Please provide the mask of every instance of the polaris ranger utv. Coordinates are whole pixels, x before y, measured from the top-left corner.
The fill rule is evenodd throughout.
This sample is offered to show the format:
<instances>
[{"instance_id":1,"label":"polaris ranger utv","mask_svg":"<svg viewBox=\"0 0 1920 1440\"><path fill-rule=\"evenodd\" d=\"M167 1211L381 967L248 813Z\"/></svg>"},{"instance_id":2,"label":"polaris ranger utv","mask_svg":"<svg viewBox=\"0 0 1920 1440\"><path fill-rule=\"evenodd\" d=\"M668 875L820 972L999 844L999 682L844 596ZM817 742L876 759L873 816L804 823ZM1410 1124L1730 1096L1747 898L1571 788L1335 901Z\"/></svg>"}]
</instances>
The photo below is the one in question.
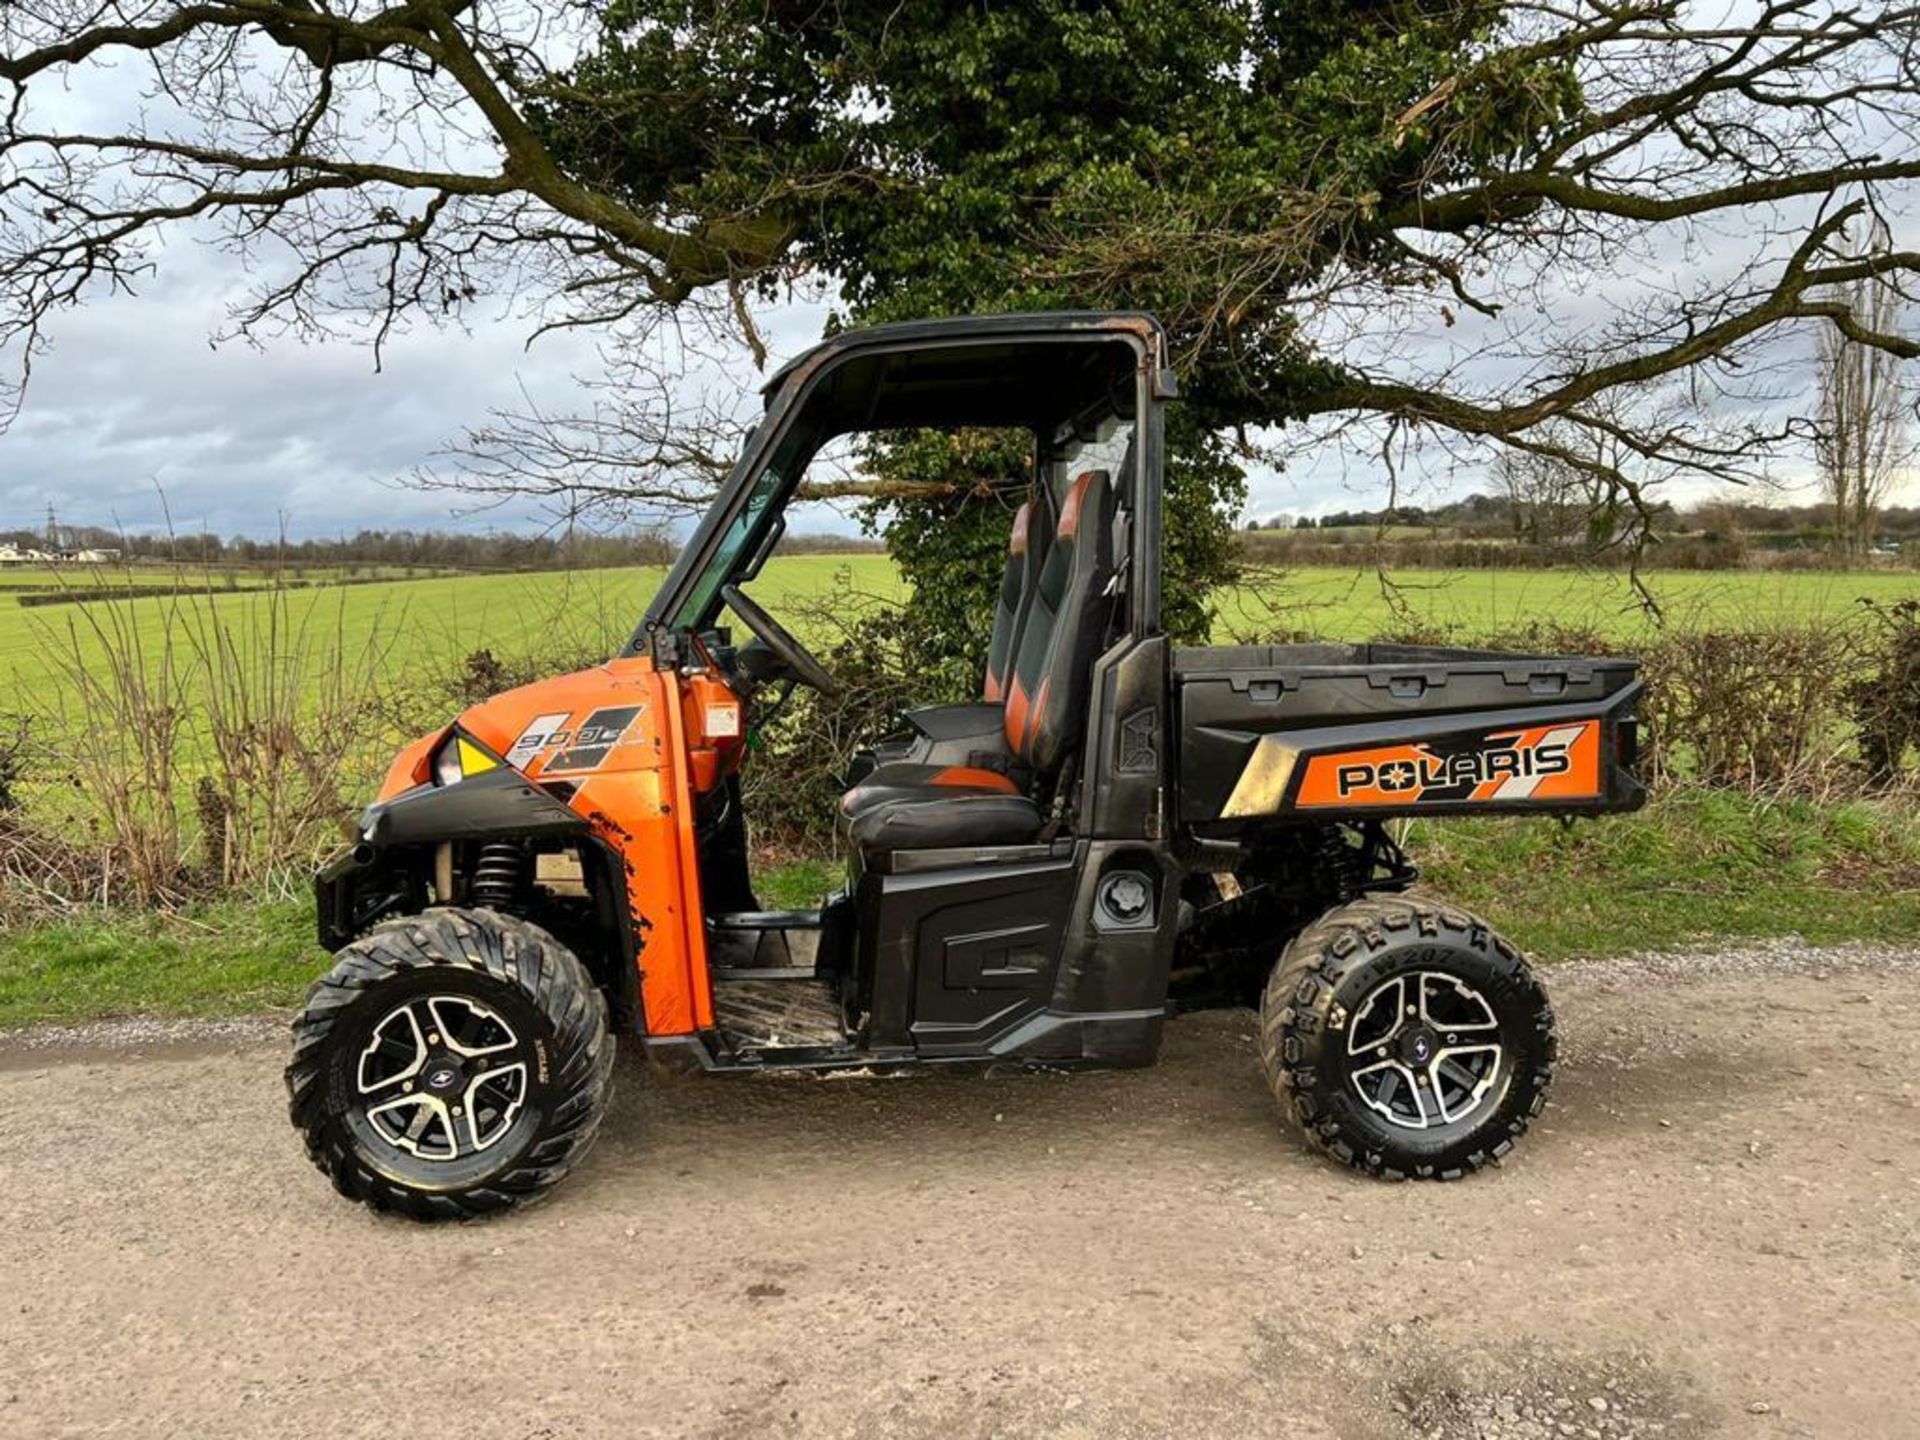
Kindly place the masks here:
<instances>
[{"instance_id":1,"label":"polaris ranger utv","mask_svg":"<svg viewBox=\"0 0 1920 1440\"><path fill-rule=\"evenodd\" d=\"M344 1195L421 1218L475 1216L536 1197L558 1181L591 1141L608 1099L616 1030L711 1072L994 1061L1131 1066L1153 1062L1171 1006L1185 994L1259 1005L1262 1064L1283 1111L1313 1144L1355 1169L1390 1176L1456 1178L1504 1155L1542 1106L1556 1051L1552 1009L1521 956L1478 918L1407 892L1416 875L1383 823L1394 816L1492 812L1586 814L1637 807L1633 662L1379 645L1174 646L1160 630L1163 413L1175 390L1160 328L1142 314L1047 314L910 323L838 335L772 377L763 421L623 650L604 665L489 698L398 755L352 846L317 876L320 940L337 958L295 1023L290 1113L314 1160ZM1035 437L1027 503L1015 514L981 701L918 712L855 767L840 805L850 876L817 912L767 912L753 898L739 780L757 721L792 687L836 685L807 647L749 594L807 464L826 441L855 431L1018 426Z\"/></svg>"}]
</instances>

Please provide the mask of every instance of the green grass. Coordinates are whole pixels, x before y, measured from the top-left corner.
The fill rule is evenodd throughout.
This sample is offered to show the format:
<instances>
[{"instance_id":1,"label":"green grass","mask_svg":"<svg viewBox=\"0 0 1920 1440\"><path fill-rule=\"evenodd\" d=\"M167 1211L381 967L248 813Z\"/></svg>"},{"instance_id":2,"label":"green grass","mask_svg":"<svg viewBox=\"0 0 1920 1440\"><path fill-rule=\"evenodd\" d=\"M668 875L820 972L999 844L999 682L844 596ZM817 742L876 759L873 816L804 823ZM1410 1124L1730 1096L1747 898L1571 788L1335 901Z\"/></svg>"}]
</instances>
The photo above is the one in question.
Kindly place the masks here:
<instances>
[{"instance_id":1,"label":"green grass","mask_svg":"<svg viewBox=\"0 0 1920 1440\"><path fill-rule=\"evenodd\" d=\"M316 944L312 905L293 901L253 904L231 899L174 912L88 909L73 918L0 930L0 1030L35 1023L70 1023L117 1015L219 1016L298 1006L310 984L330 963ZM766 870L756 878L760 902L773 909L812 909L844 881L844 865L803 857Z\"/></svg>"},{"instance_id":2,"label":"green grass","mask_svg":"<svg viewBox=\"0 0 1920 1440\"><path fill-rule=\"evenodd\" d=\"M847 870L843 862L803 857L761 871L755 875L755 894L764 908L775 910L817 908L827 894L840 888L846 882Z\"/></svg>"},{"instance_id":3,"label":"green grass","mask_svg":"<svg viewBox=\"0 0 1920 1440\"><path fill-rule=\"evenodd\" d=\"M134 589L171 588L183 584L215 584L225 587L225 577L215 577L203 570L168 566L132 566L113 564L64 564L58 565L0 564L0 591L30 591L93 590L124 587ZM266 572L237 572L241 584L265 583Z\"/></svg>"},{"instance_id":4,"label":"green grass","mask_svg":"<svg viewBox=\"0 0 1920 1440\"><path fill-rule=\"evenodd\" d=\"M309 628L309 648L356 658L372 651L387 674L459 657L485 646L504 656L568 649L589 653L610 647L628 634L662 577L661 570L635 567L571 572L427 578L293 591L283 597L285 621ZM1219 598L1219 641L1297 631L1330 639L1365 638L1415 623L1479 634L1545 620L1613 630L1627 641L1651 625L1620 575L1566 571L1401 571L1391 598L1371 571L1318 568L1293 571ZM89 623L125 625L149 659L159 656L170 630L177 644L198 612L236 628L264 626L275 602L263 593L212 586L187 597L156 596L29 609L19 606L7 582L28 572L0 573L0 676L32 705L0 707L52 709L69 685L74 635L89 664L100 656ZM1860 597L1893 600L1920 593L1920 577L1908 572L1831 573L1673 572L1649 577L1673 624L1796 622L1847 612ZM752 588L770 609L827 595L843 574L867 594L899 594L903 583L884 554L786 556L774 559Z\"/></svg>"},{"instance_id":5,"label":"green grass","mask_svg":"<svg viewBox=\"0 0 1920 1440\"><path fill-rule=\"evenodd\" d=\"M569 572L446 577L295 590L280 597L284 621L307 629L310 659L337 653L352 660L372 653L387 674L458 658L483 647L505 657L554 650L607 651L629 634L664 575L658 568L637 567ZM67 688L75 651L93 665L102 653L91 627L123 627L150 662L157 661L170 638L181 646L202 616L236 629L264 626L274 615L275 599L260 593L215 587L186 594L28 608L0 589L0 676L44 710ZM895 594L901 583L885 555L811 555L775 558L753 589L777 613L783 601L813 599L829 593L844 570L861 589Z\"/></svg>"},{"instance_id":6,"label":"green grass","mask_svg":"<svg viewBox=\"0 0 1920 1440\"><path fill-rule=\"evenodd\" d=\"M1662 797L1635 814L1587 821L1469 819L1415 822L1408 842L1429 887L1476 912L1542 961L1682 947L1716 940L1794 934L1816 944L1853 939L1910 942L1920 934L1920 817L1909 803L1860 801L1828 804L1799 800L1763 801L1729 792L1680 791Z\"/></svg>"},{"instance_id":7,"label":"green grass","mask_svg":"<svg viewBox=\"0 0 1920 1440\"><path fill-rule=\"evenodd\" d=\"M271 564L216 566L185 564L73 564L52 565L0 564L0 593L15 591L61 592L127 589L136 592L184 590L221 590L267 588L282 580L294 586L321 586L344 580L351 583L454 573L441 567L363 564L332 566L279 567Z\"/></svg>"},{"instance_id":8,"label":"green grass","mask_svg":"<svg viewBox=\"0 0 1920 1440\"><path fill-rule=\"evenodd\" d=\"M1395 570L1388 588L1371 569L1304 568L1262 578L1256 586L1220 597L1217 640L1295 631L1326 639L1362 639L1404 628L1409 620L1420 626L1482 636L1542 621L1618 634L1624 642L1649 632L1656 623L1640 604L1624 575L1605 571L1493 570ZM1911 571L1831 572L1653 572L1644 578L1671 625L1692 628L1809 623L1853 611L1861 597L1887 602L1920 595L1920 574Z\"/></svg>"},{"instance_id":9,"label":"green grass","mask_svg":"<svg viewBox=\"0 0 1920 1440\"><path fill-rule=\"evenodd\" d=\"M90 911L80 918L0 932L0 1028L36 1022L73 1022L105 1016L137 1013L169 1016L234 1014L297 1004L326 959L315 947L312 909L307 903L248 904L232 901L177 913Z\"/></svg>"},{"instance_id":10,"label":"green grass","mask_svg":"<svg viewBox=\"0 0 1920 1440\"><path fill-rule=\"evenodd\" d=\"M1641 813L1563 827L1552 821L1478 819L1415 824L1409 843L1430 888L1477 912L1540 962L1682 948L1732 939L1797 935L1811 942L1910 940L1920 933L1920 816L1893 804L1766 803L1727 793L1663 797ZM218 1015L294 1006L327 961L314 945L310 906L288 902L256 906L229 901L176 914L107 912L0 933L0 1028L123 1014ZM762 903L775 908L810 908L842 880L839 864L803 858L760 873L756 883Z\"/></svg>"}]
</instances>

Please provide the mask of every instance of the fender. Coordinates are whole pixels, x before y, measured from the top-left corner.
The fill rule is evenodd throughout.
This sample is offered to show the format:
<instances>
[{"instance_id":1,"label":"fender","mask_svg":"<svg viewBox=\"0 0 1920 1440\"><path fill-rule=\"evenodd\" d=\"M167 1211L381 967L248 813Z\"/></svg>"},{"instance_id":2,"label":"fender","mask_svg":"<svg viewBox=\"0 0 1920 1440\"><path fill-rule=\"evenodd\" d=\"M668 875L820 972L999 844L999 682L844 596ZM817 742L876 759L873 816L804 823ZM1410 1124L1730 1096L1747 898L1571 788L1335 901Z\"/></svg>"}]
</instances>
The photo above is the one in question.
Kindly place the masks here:
<instances>
[{"instance_id":1,"label":"fender","mask_svg":"<svg viewBox=\"0 0 1920 1440\"><path fill-rule=\"evenodd\" d=\"M518 771L502 766L451 785L422 784L366 807L360 822L362 843L380 847L452 841L587 835L592 831L587 818L528 781Z\"/></svg>"},{"instance_id":2,"label":"fender","mask_svg":"<svg viewBox=\"0 0 1920 1440\"><path fill-rule=\"evenodd\" d=\"M566 837L575 844L600 916L599 930L613 941L610 956L581 956L608 991L616 1026L637 1024L640 1013L636 936L626 910L626 873L621 856L594 832L588 819L505 766L447 786L424 782L365 808L360 820L361 840L323 864L314 877L319 942L326 951L336 952L381 919L426 908L430 891L425 876L434 850L443 843Z\"/></svg>"}]
</instances>

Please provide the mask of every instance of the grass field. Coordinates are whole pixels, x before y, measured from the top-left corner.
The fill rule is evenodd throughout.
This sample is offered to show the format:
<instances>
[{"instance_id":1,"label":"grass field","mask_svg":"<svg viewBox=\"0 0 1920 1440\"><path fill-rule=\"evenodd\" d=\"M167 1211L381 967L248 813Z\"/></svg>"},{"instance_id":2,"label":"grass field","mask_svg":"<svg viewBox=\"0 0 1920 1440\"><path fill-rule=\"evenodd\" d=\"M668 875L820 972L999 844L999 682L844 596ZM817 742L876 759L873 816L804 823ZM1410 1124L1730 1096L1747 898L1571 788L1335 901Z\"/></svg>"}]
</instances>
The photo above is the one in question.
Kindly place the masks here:
<instances>
[{"instance_id":1,"label":"grass field","mask_svg":"<svg viewBox=\"0 0 1920 1440\"><path fill-rule=\"evenodd\" d=\"M312 639L339 636L339 653L353 657L374 649L388 670L486 647L502 655L609 648L629 634L665 572L637 567L589 571L449 577L301 589L280 597L285 620L308 627ZM214 615L223 627L264 624L276 602L264 594L214 587L181 594L26 609L0 586L0 670L18 701L12 708L38 709L64 685L74 654L98 656L94 627L127 627L151 659L159 654L171 633L182 644L199 616ZM776 612L785 597L817 597L831 590L843 570L860 589L896 593L900 583L887 557L876 555L784 557L770 564L755 590Z\"/></svg>"},{"instance_id":2,"label":"grass field","mask_svg":"<svg viewBox=\"0 0 1920 1440\"><path fill-rule=\"evenodd\" d=\"M1909 807L1858 803L1817 806L1681 791L1661 797L1643 813L1563 830L1549 821L1470 821L1416 826L1413 844L1434 887L1483 914L1544 960L1686 944L1707 936L1801 934L1811 939L1867 938L1920 931L1920 830ZM562 573L431 578L268 593L224 589L24 609L0 586L0 711L70 712L72 666L101 656L95 625L122 634L149 658L205 641L208 629L243 637L283 626L275 653L294 666L370 659L385 677L448 676L471 651L486 647L504 659L606 654L628 633L662 578L658 569L629 568ZM211 1013L293 1004L319 965L307 902L226 900L169 914L79 907L69 918L0 932L0 1025L122 1012ZM1615 632L1626 649L1653 624L1618 576L1569 572L1400 572L1391 592L1370 572L1303 568L1222 600L1216 639L1269 639L1288 633L1355 639L1416 627L1479 635L1542 621ZM1888 601L1920 593L1920 575L1657 573L1649 580L1675 625L1796 623L1849 612L1861 596ZM753 588L765 605L805 629L804 608L844 587L882 597L900 594L900 577L882 555L814 555L777 558ZM761 877L761 900L775 906L807 906L838 879L835 862L804 858ZM84 787L58 776L36 786L27 813L86 826Z\"/></svg>"},{"instance_id":3,"label":"grass field","mask_svg":"<svg viewBox=\"0 0 1920 1440\"><path fill-rule=\"evenodd\" d=\"M417 566L372 565L279 567L271 565L196 566L184 564L58 564L0 564L0 591L55 593L66 591L128 590L153 593L183 589L218 590L267 588L280 581L302 587L346 581L357 583L410 579L452 572Z\"/></svg>"},{"instance_id":4,"label":"grass field","mask_svg":"<svg viewBox=\"0 0 1920 1440\"><path fill-rule=\"evenodd\" d=\"M1536 621L1617 632L1625 641L1660 624L1642 605L1623 574L1562 570L1397 570L1388 586L1371 570L1302 568L1221 597L1215 637L1221 640L1296 631L1315 638L1365 638L1412 623L1474 635L1513 630ZM1920 575L1912 571L1830 572L1652 572L1644 578L1670 625L1691 628L1806 623L1850 611L1862 597L1884 602L1920 595Z\"/></svg>"},{"instance_id":5,"label":"grass field","mask_svg":"<svg viewBox=\"0 0 1920 1440\"><path fill-rule=\"evenodd\" d=\"M560 651L590 653L624 639L660 581L661 570L638 568L435 578L296 590L280 598L282 621L309 627L310 639L338 639L340 655L376 651L383 670L458 657L485 646L504 656ZM1567 571L1403 571L1389 591L1371 571L1302 569L1220 597L1216 640L1265 639L1284 633L1359 640L1414 624L1477 635L1545 620L1615 631L1627 642L1656 623L1640 608L1622 576ZM92 626L127 626L150 655L165 646L170 617L176 640L195 615L216 615L222 625L263 625L276 602L264 595L215 587L187 594L28 609L0 583L0 670L16 700L0 709L41 709L58 696L75 654L98 655ZM1920 593L1920 576L1910 572L1830 573L1676 572L1649 577L1672 625L1788 623L1848 612L1861 596L1888 601ZM786 600L818 600L844 580L862 593L897 595L902 582L882 555L808 555L777 558L753 589L777 615Z\"/></svg>"}]
</instances>

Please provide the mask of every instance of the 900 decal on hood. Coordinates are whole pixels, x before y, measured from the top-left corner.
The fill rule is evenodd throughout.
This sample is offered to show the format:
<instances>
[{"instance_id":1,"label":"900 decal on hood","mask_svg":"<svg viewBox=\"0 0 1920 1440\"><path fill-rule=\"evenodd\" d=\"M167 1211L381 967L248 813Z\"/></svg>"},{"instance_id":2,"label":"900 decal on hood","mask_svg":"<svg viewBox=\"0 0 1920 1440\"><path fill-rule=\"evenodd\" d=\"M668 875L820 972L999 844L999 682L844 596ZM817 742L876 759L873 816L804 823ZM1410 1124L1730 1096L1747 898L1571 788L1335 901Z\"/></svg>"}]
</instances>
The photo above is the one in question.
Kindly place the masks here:
<instances>
[{"instance_id":1,"label":"900 decal on hood","mask_svg":"<svg viewBox=\"0 0 1920 1440\"><path fill-rule=\"evenodd\" d=\"M1319 755L1308 759L1294 804L1300 808L1410 806L1438 802L1534 802L1542 800L1596 798L1602 794L1600 720L1587 720L1500 731L1457 740L1403 744Z\"/></svg>"},{"instance_id":2,"label":"900 decal on hood","mask_svg":"<svg viewBox=\"0 0 1920 1440\"><path fill-rule=\"evenodd\" d=\"M505 756L509 764L524 770L541 754L553 751L540 771L542 775L598 769L646 707L637 704L595 709L576 728L568 725L572 712L560 711L537 716L525 726Z\"/></svg>"}]
</instances>

